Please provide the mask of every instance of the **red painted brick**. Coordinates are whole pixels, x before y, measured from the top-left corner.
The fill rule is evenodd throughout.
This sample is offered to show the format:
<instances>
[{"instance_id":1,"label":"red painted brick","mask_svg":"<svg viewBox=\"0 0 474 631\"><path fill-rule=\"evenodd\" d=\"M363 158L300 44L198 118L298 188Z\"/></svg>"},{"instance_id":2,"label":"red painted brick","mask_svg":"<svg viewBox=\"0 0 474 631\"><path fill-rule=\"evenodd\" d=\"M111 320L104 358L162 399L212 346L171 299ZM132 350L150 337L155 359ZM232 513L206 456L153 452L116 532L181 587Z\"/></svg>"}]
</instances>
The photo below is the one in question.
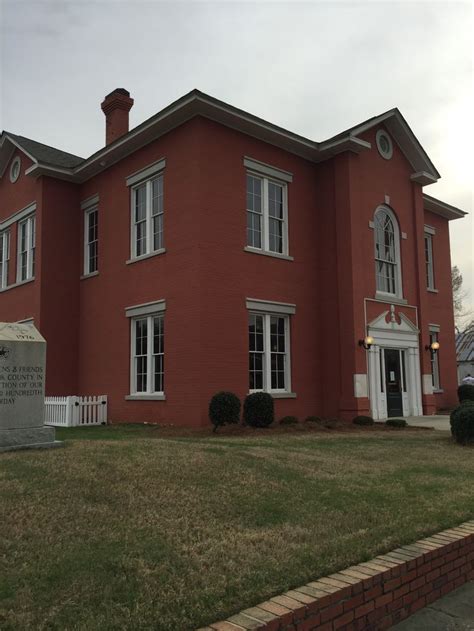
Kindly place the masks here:
<instances>
[{"instance_id":1,"label":"red painted brick","mask_svg":"<svg viewBox=\"0 0 474 631\"><path fill-rule=\"evenodd\" d=\"M366 615L370 612L374 610L375 605L373 600L370 600L363 605L355 609L355 617L356 619Z\"/></svg>"},{"instance_id":2,"label":"red painted brick","mask_svg":"<svg viewBox=\"0 0 474 631\"><path fill-rule=\"evenodd\" d=\"M334 605L321 610L321 622L326 622L334 619L339 616L343 613L343 607L341 603Z\"/></svg>"},{"instance_id":3,"label":"red painted brick","mask_svg":"<svg viewBox=\"0 0 474 631\"><path fill-rule=\"evenodd\" d=\"M350 623L351 623L354 618L354 611L350 611L337 618L333 621L333 629L336 630L341 628Z\"/></svg>"}]
</instances>

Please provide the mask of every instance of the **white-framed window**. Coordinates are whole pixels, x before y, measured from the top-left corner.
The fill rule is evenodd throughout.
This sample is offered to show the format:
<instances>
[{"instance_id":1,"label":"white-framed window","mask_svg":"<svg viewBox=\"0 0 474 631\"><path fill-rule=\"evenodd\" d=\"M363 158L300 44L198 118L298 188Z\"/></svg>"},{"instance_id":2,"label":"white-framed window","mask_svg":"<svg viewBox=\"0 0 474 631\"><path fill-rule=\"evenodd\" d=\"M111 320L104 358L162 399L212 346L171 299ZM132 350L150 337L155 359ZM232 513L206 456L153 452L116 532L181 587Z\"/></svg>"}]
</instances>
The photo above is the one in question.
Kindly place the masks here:
<instances>
[{"instance_id":1,"label":"white-framed window","mask_svg":"<svg viewBox=\"0 0 474 631\"><path fill-rule=\"evenodd\" d=\"M164 313L157 313L131 318L131 336L132 346L131 369L131 395L164 395Z\"/></svg>"},{"instance_id":2,"label":"white-framed window","mask_svg":"<svg viewBox=\"0 0 474 631\"><path fill-rule=\"evenodd\" d=\"M400 297L402 296L401 277L400 244L400 234L397 220L392 210L386 206L381 206L376 211L374 217L375 268L376 274L376 287L377 293Z\"/></svg>"},{"instance_id":3,"label":"white-framed window","mask_svg":"<svg viewBox=\"0 0 474 631\"><path fill-rule=\"evenodd\" d=\"M35 272L35 262L36 220L34 214L18 223L18 244L17 267L17 281L20 282L34 278Z\"/></svg>"},{"instance_id":4,"label":"white-framed window","mask_svg":"<svg viewBox=\"0 0 474 631\"><path fill-rule=\"evenodd\" d=\"M287 183L265 177L255 173L247 172L247 246L269 252L280 254L288 254L287 231L287 218L288 214L287 201Z\"/></svg>"},{"instance_id":5,"label":"white-framed window","mask_svg":"<svg viewBox=\"0 0 474 631\"><path fill-rule=\"evenodd\" d=\"M0 235L0 289L6 288L8 284L8 275L10 252L10 231L5 229Z\"/></svg>"},{"instance_id":6,"label":"white-framed window","mask_svg":"<svg viewBox=\"0 0 474 631\"><path fill-rule=\"evenodd\" d=\"M98 207L94 207L84 211L84 275L92 274L98 271L98 255L99 251L98 232L98 222L99 216L98 211Z\"/></svg>"},{"instance_id":7,"label":"white-framed window","mask_svg":"<svg viewBox=\"0 0 474 631\"><path fill-rule=\"evenodd\" d=\"M437 352L430 350L431 370L433 390L436 391L440 390L440 383L439 360L439 351ZM439 335L437 331L430 331L430 346L435 342L439 342L438 335Z\"/></svg>"},{"instance_id":8,"label":"white-framed window","mask_svg":"<svg viewBox=\"0 0 474 631\"><path fill-rule=\"evenodd\" d=\"M433 239L431 233L425 232L424 237L425 264L426 268L426 283L427 289L435 290L434 275L433 248Z\"/></svg>"},{"instance_id":9,"label":"white-framed window","mask_svg":"<svg viewBox=\"0 0 474 631\"><path fill-rule=\"evenodd\" d=\"M136 258L164 250L164 215L163 192L163 173L157 176L133 186L131 190L132 220L132 258Z\"/></svg>"},{"instance_id":10,"label":"white-framed window","mask_svg":"<svg viewBox=\"0 0 474 631\"><path fill-rule=\"evenodd\" d=\"M289 316L275 313L250 312L248 314L249 350L249 391L286 392L291 392L290 353L290 337Z\"/></svg>"}]
</instances>

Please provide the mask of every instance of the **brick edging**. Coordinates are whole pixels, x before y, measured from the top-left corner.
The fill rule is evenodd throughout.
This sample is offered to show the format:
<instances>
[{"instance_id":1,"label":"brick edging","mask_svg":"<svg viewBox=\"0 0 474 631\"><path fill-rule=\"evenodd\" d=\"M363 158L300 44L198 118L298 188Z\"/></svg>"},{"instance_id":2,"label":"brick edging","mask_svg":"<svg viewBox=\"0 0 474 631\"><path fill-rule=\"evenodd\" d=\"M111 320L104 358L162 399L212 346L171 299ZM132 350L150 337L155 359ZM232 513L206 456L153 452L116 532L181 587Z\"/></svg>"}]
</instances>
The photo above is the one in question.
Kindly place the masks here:
<instances>
[{"instance_id":1,"label":"brick edging","mask_svg":"<svg viewBox=\"0 0 474 631\"><path fill-rule=\"evenodd\" d=\"M385 555L380 555L370 561L357 565L284 593L221 621L202 628L197 631L246 631L256 629L268 631L379 631L390 627L468 581L474 579L474 521L468 521L456 527L396 549Z\"/></svg>"}]
</instances>

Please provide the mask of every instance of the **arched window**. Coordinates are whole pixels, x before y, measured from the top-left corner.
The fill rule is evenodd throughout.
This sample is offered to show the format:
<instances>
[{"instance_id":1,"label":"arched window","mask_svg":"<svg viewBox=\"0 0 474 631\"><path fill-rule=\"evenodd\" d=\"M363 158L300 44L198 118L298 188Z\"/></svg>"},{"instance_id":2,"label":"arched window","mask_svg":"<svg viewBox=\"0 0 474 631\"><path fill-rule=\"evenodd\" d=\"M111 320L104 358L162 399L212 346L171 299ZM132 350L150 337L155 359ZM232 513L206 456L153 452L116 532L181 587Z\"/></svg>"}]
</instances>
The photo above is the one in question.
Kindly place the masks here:
<instances>
[{"instance_id":1,"label":"arched window","mask_svg":"<svg viewBox=\"0 0 474 631\"><path fill-rule=\"evenodd\" d=\"M385 206L377 208L374 218L376 284L376 288L378 292L389 294L401 297L400 243L399 240L399 229L397 220L392 210Z\"/></svg>"}]
</instances>

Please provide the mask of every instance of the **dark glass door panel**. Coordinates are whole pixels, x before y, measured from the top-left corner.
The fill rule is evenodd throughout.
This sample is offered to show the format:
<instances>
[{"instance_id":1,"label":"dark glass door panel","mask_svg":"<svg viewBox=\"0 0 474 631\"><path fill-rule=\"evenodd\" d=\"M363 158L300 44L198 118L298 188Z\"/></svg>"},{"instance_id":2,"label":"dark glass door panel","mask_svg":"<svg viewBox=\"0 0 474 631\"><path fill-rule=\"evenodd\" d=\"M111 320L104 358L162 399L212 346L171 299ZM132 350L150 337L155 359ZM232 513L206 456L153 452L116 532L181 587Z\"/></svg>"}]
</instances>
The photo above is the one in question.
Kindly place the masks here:
<instances>
[{"instance_id":1,"label":"dark glass door panel","mask_svg":"<svg viewBox=\"0 0 474 631\"><path fill-rule=\"evenodd\" d=\"M384 349L385 365L385 379L386 387L387 413L389 417L402 416L403 414L402 392L403 391L400 358L400 351L395 349Z\"/></svg>"}]
</instances>

